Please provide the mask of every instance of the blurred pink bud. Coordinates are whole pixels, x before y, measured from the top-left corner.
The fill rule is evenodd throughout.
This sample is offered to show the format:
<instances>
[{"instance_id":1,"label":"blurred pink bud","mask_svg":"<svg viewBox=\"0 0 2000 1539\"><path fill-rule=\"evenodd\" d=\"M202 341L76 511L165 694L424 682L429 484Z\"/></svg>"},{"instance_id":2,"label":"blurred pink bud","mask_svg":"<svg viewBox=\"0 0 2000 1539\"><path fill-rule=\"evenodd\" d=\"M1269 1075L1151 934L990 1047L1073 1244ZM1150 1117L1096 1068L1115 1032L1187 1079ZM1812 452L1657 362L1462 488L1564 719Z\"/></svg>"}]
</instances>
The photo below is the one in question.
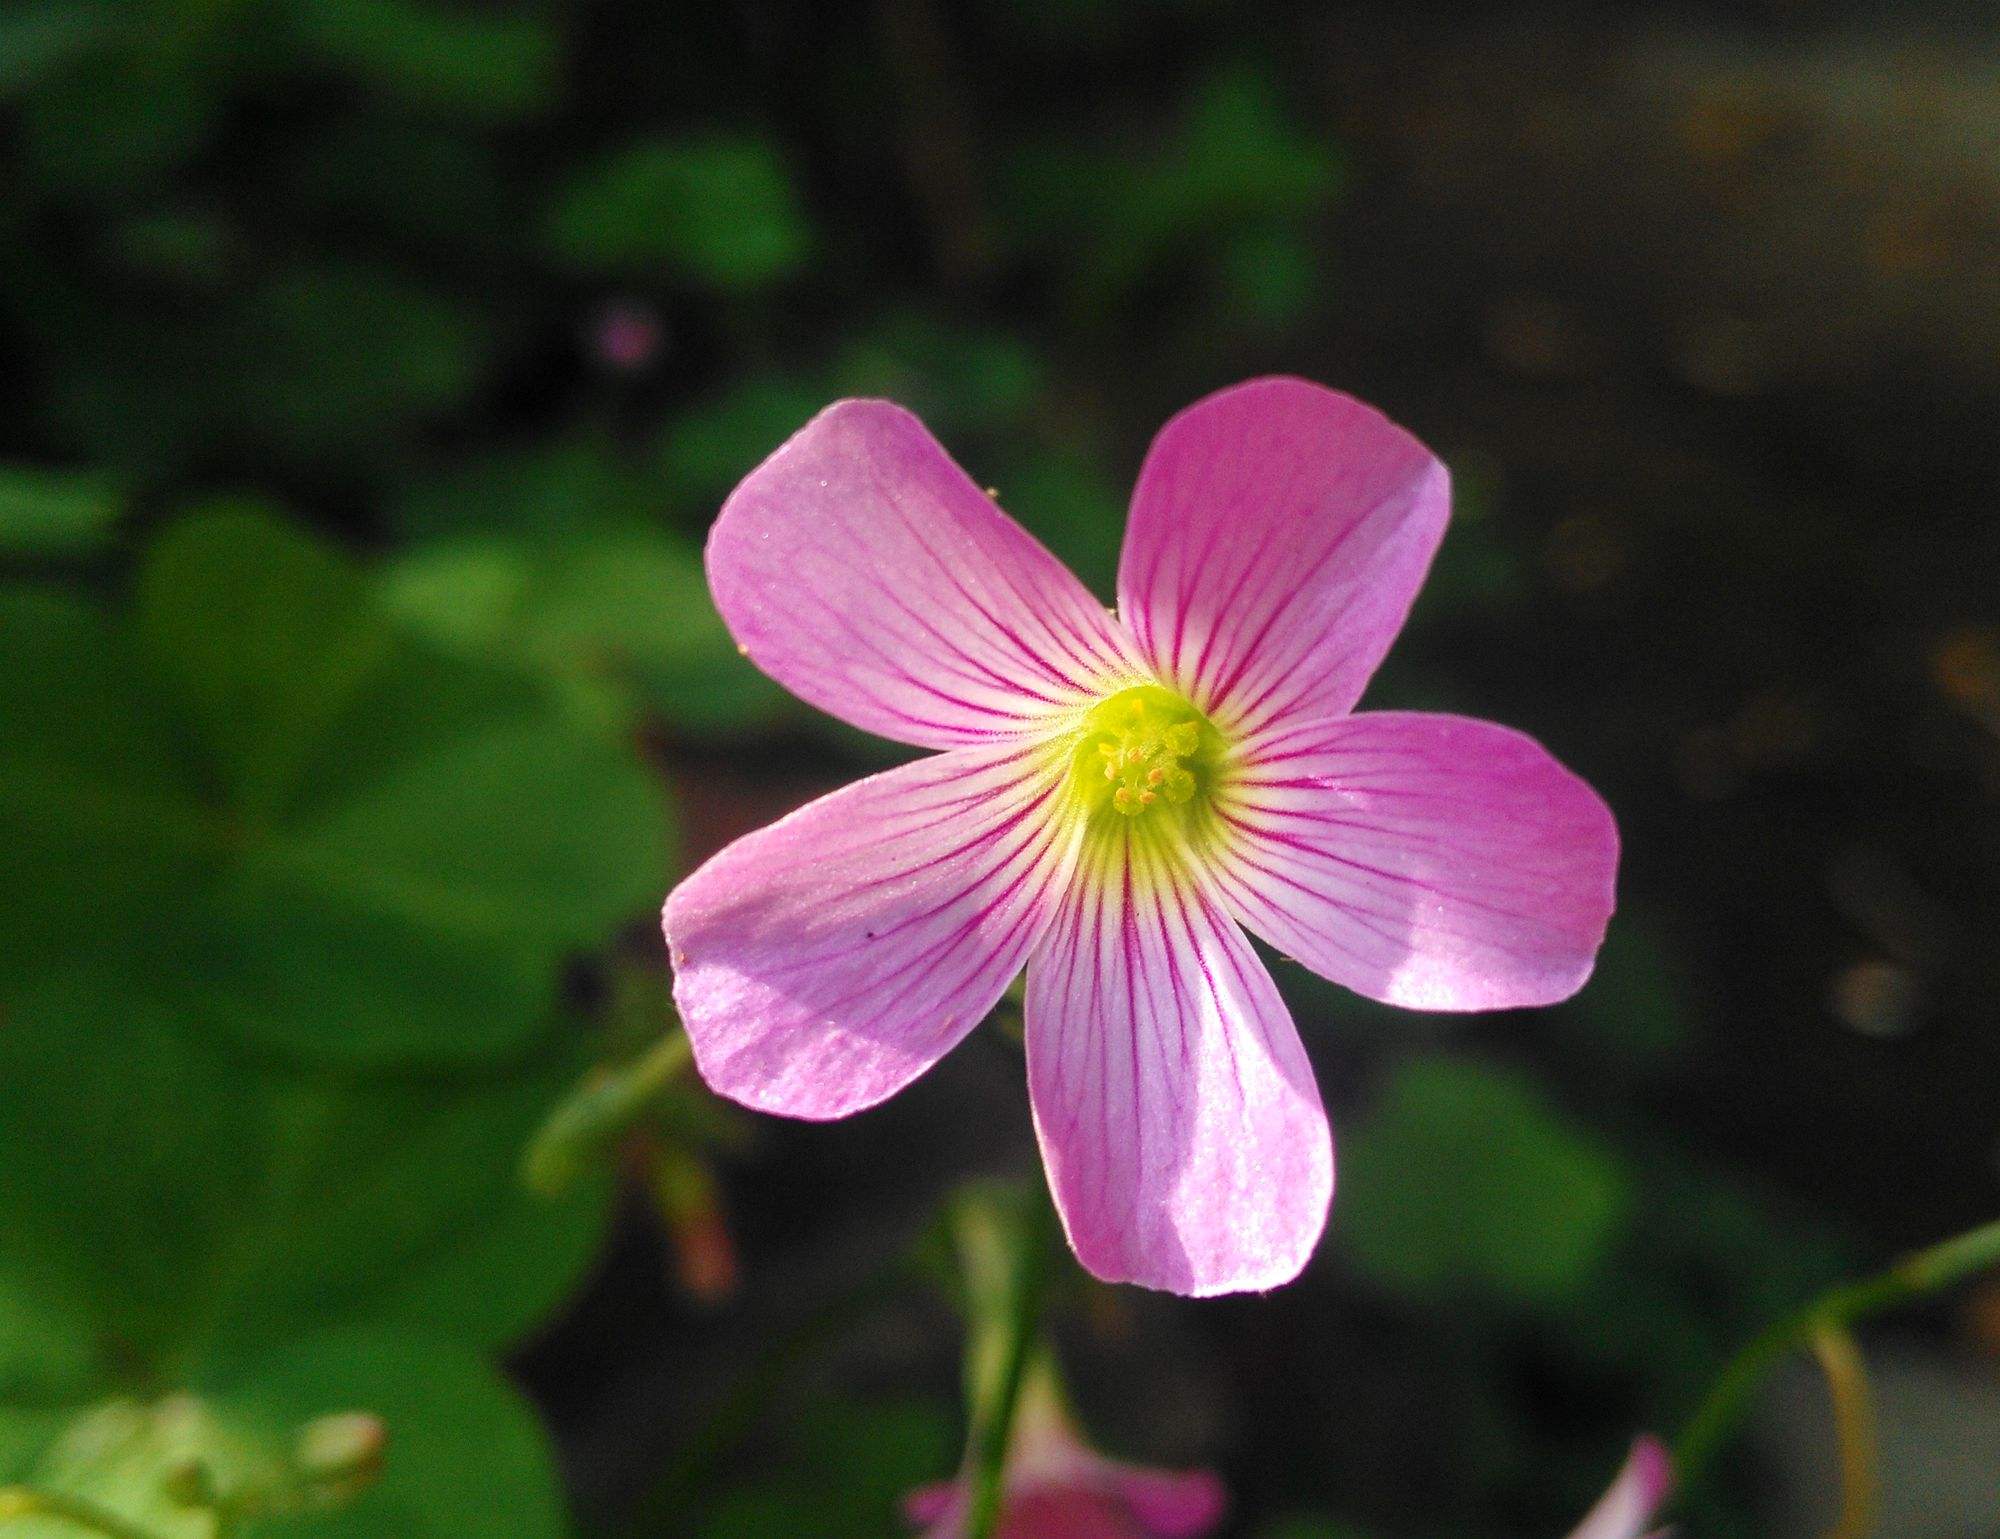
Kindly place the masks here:
<instances>
[{"instance_id":1,"label":"blurred pink bud","mask_svg":"<svg viewBox=\"0 0 2000 1539\"><path fill-rule=\"evenodd\" d=\"M1671 1461L1665 1447L1655 1438L1642 1437L1635 1442L1625 1464L1614 1483L1569 1539L1639 1539L1672 1489Z\"/></svg>"},{"instance_id":2,"label":"blurred pink bud","mask_svg":"<svg viewBox=\"0 0 2000 1539\"><path fill-rule=\"evenodd\" d=\"M661 349L663 333L658 315L650 306L634 301L615 301L605 307L594 322L591 333L593 350L599 362L615 370L635 372L652 364Z\"/></svg>"}]
</instances>

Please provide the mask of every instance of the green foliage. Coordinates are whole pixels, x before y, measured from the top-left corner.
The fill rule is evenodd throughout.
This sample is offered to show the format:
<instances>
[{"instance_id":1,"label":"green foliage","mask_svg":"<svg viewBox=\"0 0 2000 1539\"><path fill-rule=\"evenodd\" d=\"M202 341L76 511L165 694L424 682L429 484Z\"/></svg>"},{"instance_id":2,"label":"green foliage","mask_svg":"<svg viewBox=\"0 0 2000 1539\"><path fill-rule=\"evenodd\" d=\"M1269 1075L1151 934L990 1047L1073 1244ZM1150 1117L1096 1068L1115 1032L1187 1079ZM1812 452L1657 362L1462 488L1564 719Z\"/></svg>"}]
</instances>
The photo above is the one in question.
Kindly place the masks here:
<instances>
[{"instance_id":1,"label":"green foliage","mask_svg":"<svg viewBox=\"0 0 2000 1539\"><path fill-rule=\"evenodd\" d=\"M545 680L583 720L628 728L641 711L691 735L738 732L771 716L783 695L739 654L709 599L699 558L681 542L653 529L609 527L550 539L466 536L415 547L384 573L384 599L394 612L441 647L468 658L505 663Z\"/></svg>"},{"instance_id":2,"label":"green foliage","mask_svg":"<svg viewBox=\"0 0 2000 1539\"><path fill-rule=\"evenodd\" d=\"M783 156L771 143L760 139L712 135L641 141L577 172L548 209L547 238L550 251L559 262L581 271L632 276L673 275L722 292L745 292L762 288L797 271L810 251L811 234Z\"/></svg>"},{"instance_id":3,"label":"green foliage","mask_svg":"<svg viewBox=\"0 0 2000 1539\"><path fill-rule=\"evenodd\" d=\"M1346 1252L1367 1275L1384 1286L1433 1300L1480 1289L1525 1306L1555 1306L1572 1299L1592 1281L1621 1232L1631 1207L1631 1179L1615 1155L1551 1107L1530 1079L1518 1074L1440 1056L1426 1056L1399 1064L1343 1147L1343 1199L1337 1223L1344 1233Z\"/></svg>"},{"instance_id":4,"label":"green foliage","mask_svg":"<svg viewBox=\"0 0 2000 1539\"><path fill-rule=\"evenodd\" d=\"M72 556L101 549L124 509L124 499L110 479L102 474L47 470L19 465L0 466L0 556Z\"/></svg>"},{"instance_id":5,"label":"green foliage","mask_svg":"<svg viewBox=\"0 0 2000 1539\"><path fill-rule=\"evenodd\" d=\"M723 1496L700 1531L704 1539L759 1539L776 1534L809 1533L829 1539L872 1539L902 1530L901 1500L915 1486L949 1477L956 1455L951 1420L926 1403L877 1400L816 1405L789 1430L780 1467Z\"/></svg>"},{"instance_id":6,"label":"green foliage","mask_svg":"<svg viewBox=\"0 0 2000 1539\"><path fill-rule=\"evenodd\" d=\"M529 14L494 14L490 10L412 0L345 0L334 6L308 0L286 0L285 17L303 48L405 102L478 120L502 120L528 115L549 106L557 86L560 61L557 39L544 23Z\"/></svg>"},{"instance_id":7,"label":"green foliage","mask_svg":"<svg viewBox=\"0 0 2000 1539\"><path fill-rule=\"evenodd\" d=\"M1149 281L1192 268L1203 274L1223 303L1257 328L1296 322L1315 301L1316 273L1307 239L1312 221L1326 211L1343 184L1344 166L1329 144L1297 131L1264 73L1228 66L1196 82L1183 104L1178 134L1152 154L1079 148L1073 139L1028 146L1015 160L1008 186L1010 226L1029 251L1061 262L1076 312L1101 320L1105 309L1130 302Z\"/></svg>"},{"instance_id":8,"label":"green foliage","mask_svg":"<svg viewBox=\"0 0 2000 1539\"><path fill-rule=\"evenodd\" d=\"M448 658L397 632L360 577L329 552L256 511L219 507L168 530L141 567L133 623L124 628L79 605L22 594L4 635L7 705L30 729L0 745L1 828L0 933L9 941L0 985L18 986L62 965L113 975L163 955L200 958L214 1015L243 1035L310 1057L355 1062L480 1060L517 1050L550 1014L560 964L657 900L666 866L666 814L654 783L621 742L558 716L532 681Z\"/></svg>"}]
</instances>

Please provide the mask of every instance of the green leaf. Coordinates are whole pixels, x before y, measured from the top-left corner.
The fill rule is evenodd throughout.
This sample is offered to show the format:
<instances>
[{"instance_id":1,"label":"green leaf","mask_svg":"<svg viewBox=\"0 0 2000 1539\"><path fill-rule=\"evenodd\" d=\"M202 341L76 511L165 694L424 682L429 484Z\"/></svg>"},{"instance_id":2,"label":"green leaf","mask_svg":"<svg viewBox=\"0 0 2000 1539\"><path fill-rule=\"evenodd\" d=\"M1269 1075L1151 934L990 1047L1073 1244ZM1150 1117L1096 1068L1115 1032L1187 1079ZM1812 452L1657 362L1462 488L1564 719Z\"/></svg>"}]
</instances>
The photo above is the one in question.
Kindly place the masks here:
<instances>
[{"instance_id":1,"label":"green leaf","mask_svg":"<svg viewBox=\"0 0 2000 1539\"><path fill-rule=\"evenodd\" d=\"M345 453L380 456L384 437L409 436L413 427L458 405L477 385L488 362L492 338L487 318L462 300L447 296L393 269L363 263L325 262L284 270L247 296L228 333L230 399L217 403L217 432L247 433L287 453L308 458Z\"/></svg>"},{"instance_id":2,"label":"green leaf","mask_svg":"<svg viewBox=\"0 0 2000 1539\"><path fill-rule=\"evenodd\" d=\"M259 505L215 504L177 522L150 548L138 576L134 627L152 666L201 735L230 807L260 823L281 810L303 764L358 693L387 662L393 633L372 605L366 583L352 565Z\"/></svg>"},{"instance_id":3,"label":"green leaf","mask_svg":"<svg viewBox=\"0 0 2000 1539\"><path fill-rule=\"evenodd\" d=\"M384 571L384 595L389 607L436 642L469 657L507 662L546 679L565 694L580 717L619 724L643 709L688 734L709 735L734 733L771 715L782 693L738 653L709 596L696 552L664 534L640 529L607 529L554 542L464 539L417 548Z\"/></svg>"},{"instance_id":4,"label":"green leaf","mask_svg":"<svg viewBox=\"0 0 2000 1539\"><path fill-rule=\"evenodd\" d=\"M570 1531L547 1439L529 1406L498 1373L466 1348L419 1335L360 1329L316 1338L218 1377L216 1395L278 1425L294 1425L333 1411L367 1411L382 1418L390 1441L382 1477L350 1504L299 1520L251 1524L245 1539L384 1539L557 1539Z\"/></svg>"},{"instance_id":5,"label":"green leaf","mask_svg":"<svg viewBox=\"0 0 2000 1539\"><path fill-rule=\"evenodd\" d=\"M155 1400L115 1399L83 1410L51 1444L43 1427L31 1439L47 1445L23 1478L29 1489L87 1504L161 1539L212 1539L217 1530L203 1491L213 1491L241 1514L230 1532L295 1539L382 1539L558 1539L569 1532L547 1440L521 1397L486 1363L454 1343L374 1327L314 1336L220 1366L181 1392ZM378 1421L387 1435L380 1475L354 1492L313 1494L299 1451L299 1432L325 1416L362 1415ZM79 1529L65 1518L35 1517L10 1521L7 1532L29 1539L72 1539Z\"/></svg>"},{"instance_id":6,"label":"green leaf","mask_svg":"<svg viewBox=\"0 0 2000 1539\"><path fill-rule=\"evenodd\" d=\"M530 1200L515 1180L519 1151L577 1068L576 1050L545 1051L517 1070L461 1075L329 1075L246 1061L218 1046L202 1001L190 993L68 986L32 994L12 1012L0 1041L0 1219L11 1238L0 1258L0 1396L43 1402L119 1381L132 1366L170 1380L206 1362L352 1320L393 1321L484 1348L508 1346L572 1288L595 1250L608 1209L603 1184L589 1185L562 1204Z\"/></svg>"},{"instance_id":7,"label":"green leaf","mask_svg":"<svg viewBox=\"0 0 2000 1539\"><path fill-rule=\"evenodd\" d=\"M618 523L642 525L654 514L658 487L629 469L608 447L590 440L559 440L456 464L447 471L412 482L391 506L391 519L403 533L418 538L471 533L500 533L567 538L580 519L590 525Z\"/></svg>"},{"instance_id":8,"label":"green leaf","mask_svg":"<svg viewBox=\"0 0 2000 1539\"><path fill-rule=\"evenodd\" d=\"M105 1374L121 1361L159 1361L184 1336L213 1287L208 1270L228 1254L242 1214L258 1193L257 1131L252 1106L215 1055L197 1050L175 1023L157 1011L131 1011L114 991L71 983L36 992L10 1011L0 1039L0 1210L8 1237L0 1263L11 1310L36 1300L72 1301L91 1332L80 1344Z\"/></svg>"},{"instance_id":9,"label":"green leaf","mask_svg":"<svg viewBox=\"0 0 2000 1539\"><path fill-rule=\"evenodd\" d=\"M0 746L0 939L7 940L0 987L18 986L64 963L123 977L147 965L204 976L214 1017L293 1054L355 1063L464 1061L516 1051L550 1014L561 965L654 904L665 886L667 817L659 787L628 742L567 720L530 679L449 660L390 633L365 585L331 553L240 510L169 530L141 585L142 673L122 635L79 605L0 595L21 619L0 633L0 704L19 727Z\"/></svg>"},{"instance_id":10,"label":"green leaf","mask_svg":"<svg viewBox=\"0 0 2000 1539\"><path fill-rule=\"evenodd\" d=\"M658 451L659 468L672 496L707 516L737 482L831 401L834 391L813 380L784 374L763 373L746 376L711 398L676 415L662 435Z\"/></svg>"},{"instance_id":11,"label":"green leaf","mask_svg":"<svg viewBox=\"0 0 2000 1539\"><path fill-rule=\"evenodd\" d=\"M39 592L0 590L0 802L0 992L149 935L149 917L170 908L208 851L212 830L191 775L174 751L155 702L134 686L136 667L122 636L81 600Z\"/></svg>"},{"instance_id":12,"label":"green leaf","mask_svg":"<svg viewBox=\"0 0 2000 1539\"><path fill-rule=\"evenodd\" d=\"M761 139L714 135L647 140L628 146L577 173L555 198L547 218L547 239L553 255L565 265L585 272L642 275L666 270L722 291L746 291L765 287L799 270L809 252L811 233L788 170L775 147Z\"/></svg>"},{"instance_id":13,"label":"green leaf","mask_svg":"<svg viewBox=\"0 0 2000 1539\"><path fill-rule=\"evenodd\" d=\"M1430 1300L1485 1289L1513 1302L1532 1305L1558 1304L1589 1284L1624 1227L1631 1205L1631 1177L1612 1153L1550 1106L1532 1081L1518 1073L1430 1055L1400 1064L1344 1147L1341 1225L1347 1252L1359 1268L1383 1286Z\"/></svg>"},{"instance_id":14,"label":"green leaf","mask_svg":"<svg viewBox=\"0 0 2000 1539\"><path fill-rule=\"evenodd\" d=\"M107 544L110 531L125 510L125 498L113 482L101 473L52 470L9 463L0 467L0 553L39 556L69 556L95 552Z\"/></svg>"},{"instance_id":15,"label":"green leaf","mask_svg":"<svg viewBox=\"0 0 2000 1539\"><path fill-rule=\"evenodd\" d=\"M107 34L110 17L102 6L65 0L48 0L44 3L22 4L0 19L0 99L13 97L33 88L83 56Z\"/></svg>"},{"instance_id":16,"label":"green leaf","mask_svg":"<svg viewBox=\"0 0 2000 1539\"><path fill-rule=\"evenodd\" d=\"M344 0L336 6L307 0L287 6L290 22L305 45L330 62L367 79L406 101L488 121L518 118L547 106L557 92L561 62L557 38L546 22L532 15L495 14L489 9L419 3L415 0Z\"/></svg>"},{"instance_id":17,"label":"green leaf","mask_svg":"<svg viewBox=\"0 0 2000 1539\"><path fill-rule=\"evenodd\" d=\"M956 1455L951 1420L930 1404L912 1401L877 1401L855 1404L822 1403L802 1417L787 1439L782 1466L750 1486L725 1494L700 1530L704 1539L753 1539L772 1534L811 1533L823 1539L868 1539L897 1530L902 1496L911 1488L942 1477Z\"/></svg>"}]
</instances>

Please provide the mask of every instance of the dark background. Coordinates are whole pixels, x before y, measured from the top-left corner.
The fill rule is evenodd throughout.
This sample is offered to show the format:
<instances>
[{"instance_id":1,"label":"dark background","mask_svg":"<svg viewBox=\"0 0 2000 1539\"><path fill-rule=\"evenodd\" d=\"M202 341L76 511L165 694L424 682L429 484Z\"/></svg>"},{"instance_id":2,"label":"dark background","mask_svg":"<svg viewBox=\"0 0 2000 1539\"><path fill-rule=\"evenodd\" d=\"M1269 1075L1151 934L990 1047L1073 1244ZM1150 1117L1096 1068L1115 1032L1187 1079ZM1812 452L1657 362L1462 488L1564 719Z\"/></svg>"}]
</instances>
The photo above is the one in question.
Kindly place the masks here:
<instances>
[{"instance_id":1,"label":"dark background","mask_svg":"<svg viewBox=\"0 0 2000 1539\"><path fill-rule=\"evenodd\" d=\"M1675 1432L1731 1349L1822 1285L1990 1216L2000 1195L2000 521L2000 44L1984 8L1814 3L1509 7L888 0L856 7L21 0L0 12L0 1440L0 1475L84 1491L182 1534L154 1489L176 1446L159 1398L181 1389L251 1444L322 1409L380 1408L392 1429L389 1474L357 1507L270 1532L533 1535L562 1532L725 1535L896 1532L895 1494L957 1461L957 1324L942 1295L896 1270L957 1178L1035 1168L1017 1050L985 1031L894 1104L816 1128L731 1115L684 1087L558 1203L524 1196L514 1170L530 1131L593 1061L621 1062L667 1019L656 901L702 854L887 757L755 677L707 607L698 543L732 483L830 398L879 393L910 405L1004 504L1108 597L1128 487L1154 427L1207 390L1259 373L1296 372L1375 401L1453 465L1458 507L1438 568L1369 703L1462 710L1529 729L1606 794L1625 834L1620 907L1595 981L1562 1008L1465 1020L1399 1016L1278 966L1334 1116L1342 1190L1313 1268L1274 1297L1194 1304L1063 1279L1059 1322L1083 1419L1121 1455L1221 1470L1243 1535L1410 1539L1565 1533L1641 1428ZM2000 1295L1992 1283L1869 1332L1884 1420L1885 1536L2000 1536ZM1686 1510L1705 1539L1819 1532L1834 1490L1820 1392L1802 1370ZM143 1408L110 1453L76 1442L77 1416L118 1394Z\"/></svg>"}]
</instances>

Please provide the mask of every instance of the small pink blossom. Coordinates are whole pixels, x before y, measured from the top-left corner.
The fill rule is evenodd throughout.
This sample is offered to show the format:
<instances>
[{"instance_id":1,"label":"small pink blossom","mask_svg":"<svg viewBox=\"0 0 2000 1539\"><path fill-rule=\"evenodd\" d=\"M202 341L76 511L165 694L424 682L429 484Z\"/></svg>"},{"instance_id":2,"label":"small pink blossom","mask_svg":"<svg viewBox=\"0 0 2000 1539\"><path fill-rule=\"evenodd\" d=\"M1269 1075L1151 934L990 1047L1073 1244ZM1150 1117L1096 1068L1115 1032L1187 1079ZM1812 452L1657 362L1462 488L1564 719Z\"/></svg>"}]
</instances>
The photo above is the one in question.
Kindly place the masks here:
<instances>
[{"instance_id":1,"label":"small pink blossom","mask_svg":"<svg viewBox=\"0 0 2000 1539\"><path fill-rule=\"evenodd\" d=\"M1244 932L1358 993L1404 1007L1460 1011L1548 1004L1571 995L1588 977L1614 901L1616 825L1596 793L1523 734L1458 715L1352 710L1406 616L1445 529L1450 495L1445 467L1415 439L1355 399L1297 379L1261 379L1220 392L1178 414L1154 440L1137 485L1110 612L962 472L912 415L884 401L832 405L748 476L727 502L707 544L707 571L718 608L744 652L797 695L860 728L939 753L848 786L729 846L679 885L664 909L678 1005L707 1083L752 1108L806 1118L836 1118L878 1103L912 1081L975 1027L1025 967L1026 1056L1033 1117L1054 1197L1076 1255L1096 1276L1197 1295L1274 1287L1299 1273L1322 1230L1333 1187L1332 1135L1290 1014Z\"/></svg>"},{"instance_id":2,"label":"small pink blossom","mask_svg":"<svg viewBox=\"0 0 2000 1539\"><path fill-rule=\"evenodd\" d=\"M592 346L598 360L608 367L626 372L640 371L655 361L665 339L658 314L652 307L636 301L618 301L608 305L596 316L591 329Z\"/></svg>"},{"instance_id":3,"label":"small pink blossom","mask_svg":"<svg viewBox=\"0 0 2000 1539\"><path fill-rule=\"evenodd\" d=\"M1110 1460L1084 1443L1051 1387L1044 1382L1024 1391L1006 1462L995 1539L1199 1539L1219 1525L1227 1504L1221 1481L1209 1471L1162 1471ZM963 1478L916 1489L906 1498L905 1511L912 1524L924 1527L924 1539L957 1539L965 1520L970 1484Z\"/></svg>"},{"instance_id":4,"label":"small pink blossom","mask_svg":"<svg viewBox=\"0 0 2000 1539\"><path fill-rule=\"evenodd\" d=\"M1671 1464L1667 1451L1656 1439L1644 1436L1635 1442L1626 1462L1615 1482L1569 1539L1640 1539L1672 1488Z\"/></svg>"}]
</instances>

